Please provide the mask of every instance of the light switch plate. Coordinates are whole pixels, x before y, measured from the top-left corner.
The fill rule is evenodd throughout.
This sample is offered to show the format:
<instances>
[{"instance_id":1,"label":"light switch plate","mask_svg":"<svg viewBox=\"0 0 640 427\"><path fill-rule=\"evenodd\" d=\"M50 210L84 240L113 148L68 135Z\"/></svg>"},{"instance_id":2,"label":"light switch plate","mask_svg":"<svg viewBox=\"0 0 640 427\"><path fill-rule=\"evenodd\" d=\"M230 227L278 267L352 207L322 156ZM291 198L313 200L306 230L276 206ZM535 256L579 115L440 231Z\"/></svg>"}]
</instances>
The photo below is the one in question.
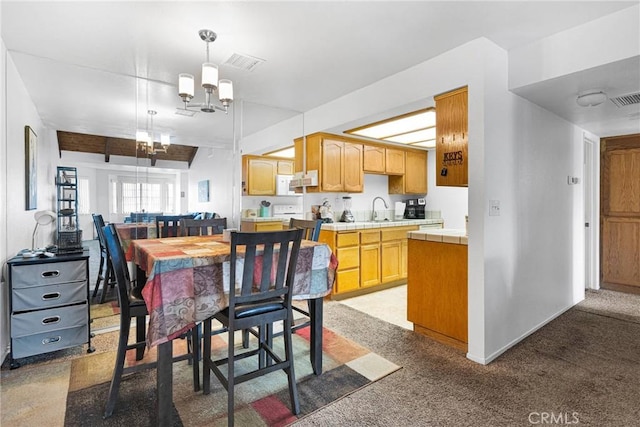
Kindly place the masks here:
<instances>
[{"instance_id":1,"label":"light switch plate","mask_svg":"<svg viewBox=\"0 0 640 427\"><path fill-rule=\"evenodd\" d=\"M490 200L489 207L489 216L500 216L500 201L498 200Z\"/></svg>"}]
</instances>

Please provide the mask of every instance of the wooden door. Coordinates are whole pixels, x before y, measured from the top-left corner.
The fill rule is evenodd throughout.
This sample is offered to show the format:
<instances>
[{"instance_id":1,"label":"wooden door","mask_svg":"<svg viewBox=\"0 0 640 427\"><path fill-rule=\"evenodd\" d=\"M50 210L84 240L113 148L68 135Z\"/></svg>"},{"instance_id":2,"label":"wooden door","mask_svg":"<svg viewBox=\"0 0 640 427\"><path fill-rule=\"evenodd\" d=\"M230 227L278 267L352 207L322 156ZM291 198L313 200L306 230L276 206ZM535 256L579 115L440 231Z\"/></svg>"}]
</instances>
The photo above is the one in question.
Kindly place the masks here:
<instances>
[{"instance_id":1,"label":"wooden door","mask_svg":"<svg viewBox=\"0 0 640 427\"><path fill-rule=\"evenodd\" d=\"M640 292L640 134L606 138L601 141L601 280L603 287L625 291Z\"/></svg>"},{"instance_id":2,"label":"wooden door","mask_svg":"<svg viewBox=\"0 0 640 427\"><path fill-rule=\"evenodd\" d=\"M294 162L292 161L282 160L278 160L277 163L277 172L278 174L287 175L293 175L294 173Z\"/></svg>"},{"instance_id":3,"label":"wooden door","mask_svg":"<svg viewBox=\"0 0 640 427\"><path fill-rule=\"evenodd\" d=\"M363 156L363 145L360 144L344 143L343 160L343 192L363 192L364 187Z\"/></svg>"},{"instance_id":4,"label":"wooden door","mask_svg":"<svg viewBox=\"0 0 640 427\"><path fill-rule=\"evenodd\" d=\"M342 178L343 174L343 155L344 143L340 141L336 141L324 138L322 146L322 177L321 181L322 190L326 192L336 192L343 191L343 182Z\"/></svg>"},{"instance_id":5,"label":"wooden door","mask_svg":"<svg viewBox=\"0 0 640 427\"><path fill-rule=\"evenodd\" d=\"M405 194L427 194L427 151L406 151L405 182L405 186L404 190Z\"/></svg>"}]
</instances>

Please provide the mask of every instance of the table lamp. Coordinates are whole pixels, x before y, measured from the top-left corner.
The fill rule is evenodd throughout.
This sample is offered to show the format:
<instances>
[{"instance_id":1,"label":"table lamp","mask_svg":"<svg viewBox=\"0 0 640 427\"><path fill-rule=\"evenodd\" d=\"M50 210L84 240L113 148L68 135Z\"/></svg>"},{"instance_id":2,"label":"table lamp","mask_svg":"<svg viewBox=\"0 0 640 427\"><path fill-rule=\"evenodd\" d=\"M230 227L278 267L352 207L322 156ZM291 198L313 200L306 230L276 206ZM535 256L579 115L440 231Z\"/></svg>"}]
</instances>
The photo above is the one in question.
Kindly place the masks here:
<instances>
[{"instance_id":1,"label":"table lamp","mask_svg":"<svg viewBox=\"0 0 640 427\"><path fill-rule=\"evenodd\" d=\"M23 257L36 257L35 242L37 231L40 225L46 225L50 224L54 221L56 217L56 213L50 210L43 210L41 211L37 211L34 215L36 222L32 236L32 247L30 251L24 251L22 254Z\"/></svg>"}]
</instances>

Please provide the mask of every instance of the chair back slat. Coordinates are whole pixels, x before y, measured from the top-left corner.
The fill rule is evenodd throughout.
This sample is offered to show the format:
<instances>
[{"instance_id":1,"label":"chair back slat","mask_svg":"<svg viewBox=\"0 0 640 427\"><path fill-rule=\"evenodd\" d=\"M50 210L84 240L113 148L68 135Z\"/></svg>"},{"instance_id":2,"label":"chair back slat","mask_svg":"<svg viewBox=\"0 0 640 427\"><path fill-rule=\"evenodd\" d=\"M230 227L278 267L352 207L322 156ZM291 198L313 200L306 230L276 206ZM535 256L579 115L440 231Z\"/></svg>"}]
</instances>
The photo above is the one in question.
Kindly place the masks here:
<instances>
[{"instance_id":1,"label":"chair back slat","mask_svg":"<svg viewBox=\"0 0 640 427\"><path fill-rule=\"evenodd\" d=\"M180 220L180 236L196 236L207 235L222 234L223 230L227 228L227 218L217 218L213 219L186 219Z\"/></svg>"},{"instance_id":2,"label":"chair back slat","mask_svg":"<svg viewBox=\"0 0 640 427\"><path fill-rule=\"evenodd\" d=\"M121 313L125 316L129 316L129 293L131 286L128 268L122 247L114 225L110 224L103 227L103 232L106 244L107 253L111 260L116 278L118 289L118 299Z\"/></svg>"},{"instance_id":3,"label":"chair back slat","mask_svg":"<svg viewBox=\"0 0 640 427\"><path fill-rule=\"evenodd\" d=\"M174 237L178 237L180 230L180 221L186 219L193 219L192 215L173 215L171 216L156 216L155 220L156 226L156 234L159 238Z\"/></svg>"},{"instance_id":4,"label":"chair back slat","mask_svg":"<svg viewBox=\"0 0 640 427\"><path fill-rule=\"evenodd\" d=\"M319 236L322 223L322 220L303 220L292 218L290 220L289 227L290 229L295 228L299 228L304 230L303 239L307 240L318 241Z\"/></svg>"},{"instance_id":5,"label":"chair back slat","mask_svg":"<svg viewBox=\"0 0 640 427\"><path fill-rule=\"evenodd\" d=\"M92 214L93 221L95 226L98 237L99 243L101 250L105 250L106 246L105 240L103 232L103 228L105 225L102 214Z\"/></svg>"},{"instance_id":6,"label":"chair back slat","mask_svg":"<svg viewBox=\"0 0 640 427\"><path fill-rule=\"evenodd\" d=\"M231 256L230 281L232 288L236 282L236 265L238 261L238 247L242 248L244 265L242 272L241 288L239 292L231 290L229 295L230 311L236 304L253 303L283 296L290 299L291 295L290 289L293 282L296 264L303 232L300 228L282 231L266 232L231 233ZM255 277L256 268L260 269L259 277Z\"/></svg>"}]
</instances>

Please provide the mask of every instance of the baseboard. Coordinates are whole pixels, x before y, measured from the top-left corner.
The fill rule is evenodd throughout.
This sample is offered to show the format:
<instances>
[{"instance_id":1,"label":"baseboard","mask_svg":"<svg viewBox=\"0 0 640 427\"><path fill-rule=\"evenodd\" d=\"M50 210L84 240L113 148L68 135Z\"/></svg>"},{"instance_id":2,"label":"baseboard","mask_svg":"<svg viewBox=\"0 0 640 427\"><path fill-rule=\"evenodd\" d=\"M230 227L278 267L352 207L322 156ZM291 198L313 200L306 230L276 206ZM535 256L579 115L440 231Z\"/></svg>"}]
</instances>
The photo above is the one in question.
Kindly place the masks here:
<instances>
[{"instance_id":1,"label":"baseboard","mask_svg":"<svg viewBox=\"0 0 640 427\"><path fill-rule=\"evenodd\" d=\"M575 306L575 304L560 310L548 318L544 320L518 337L514 339L507 344L491 354L487 357L479 357L468 352L465 356L470 360L485 365L489 364L512 347L527 337L570 309Z\"/></svg>"}]
</instances>

